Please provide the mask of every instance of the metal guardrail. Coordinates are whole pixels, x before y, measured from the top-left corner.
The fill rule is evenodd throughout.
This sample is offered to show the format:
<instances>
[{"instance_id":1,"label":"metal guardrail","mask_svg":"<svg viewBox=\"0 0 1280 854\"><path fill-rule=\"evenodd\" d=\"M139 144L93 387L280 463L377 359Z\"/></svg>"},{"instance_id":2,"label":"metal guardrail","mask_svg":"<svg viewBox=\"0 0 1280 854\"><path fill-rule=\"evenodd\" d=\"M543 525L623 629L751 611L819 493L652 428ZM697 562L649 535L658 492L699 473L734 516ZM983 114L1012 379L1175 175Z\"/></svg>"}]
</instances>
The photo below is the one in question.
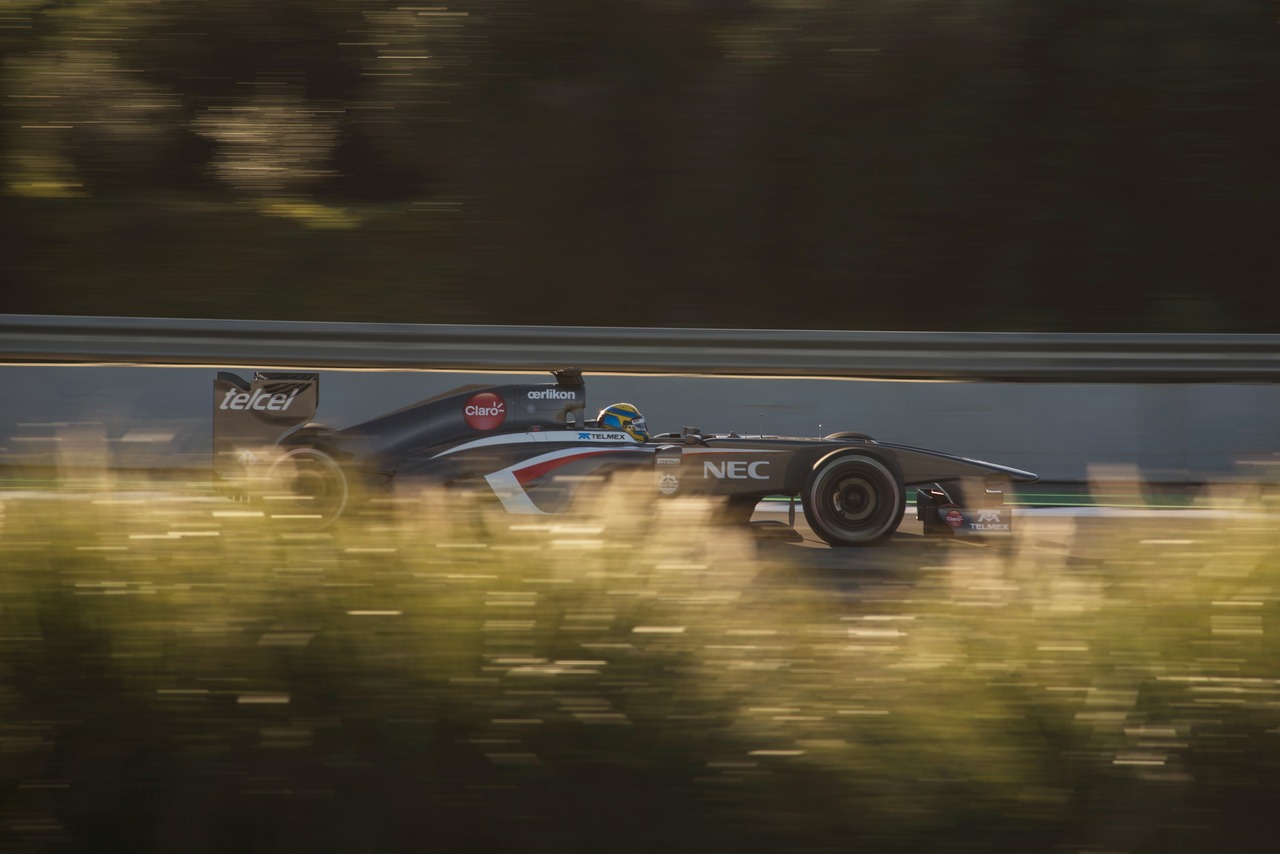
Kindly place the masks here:
<instances>
[{"instance_id":1,"label":"metal guardrail","mask_svg":"<svg viewBox=\"0 0 1280 854\"><path fill-rule=\"evenodd\" d=\"M1158 334L1068 334L924 332L867 332L729 329L440 325L15 315L0 315L0 363L102 364L322 368L490 370L518 371L577 366L591 372L648 373L894 379L1109 382L1280 382L1280 335Z\"/></svg>"}]
</instances>

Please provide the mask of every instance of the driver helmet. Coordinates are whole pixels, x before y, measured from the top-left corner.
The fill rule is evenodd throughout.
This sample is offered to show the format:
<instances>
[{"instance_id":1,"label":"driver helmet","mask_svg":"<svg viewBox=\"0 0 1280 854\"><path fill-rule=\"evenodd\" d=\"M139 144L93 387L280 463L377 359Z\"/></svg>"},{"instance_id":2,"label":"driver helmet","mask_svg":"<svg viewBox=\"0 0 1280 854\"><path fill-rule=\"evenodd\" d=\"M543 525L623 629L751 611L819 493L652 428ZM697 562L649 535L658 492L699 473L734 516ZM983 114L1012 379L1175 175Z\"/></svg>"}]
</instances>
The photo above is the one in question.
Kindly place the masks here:
<instances>
[{"instance_id":1,"label":"driver helmet","mask_svg":"<svg viewBox=\"0 0 1280 854\"><path fill-rule=\"evenodd\" d=\"M599 427L623 431L640 442L648 441L649 435L644 417L634 405L627 403L616 403L602 409L597 417L597 423Z\"/></svg>"}]
</instances>

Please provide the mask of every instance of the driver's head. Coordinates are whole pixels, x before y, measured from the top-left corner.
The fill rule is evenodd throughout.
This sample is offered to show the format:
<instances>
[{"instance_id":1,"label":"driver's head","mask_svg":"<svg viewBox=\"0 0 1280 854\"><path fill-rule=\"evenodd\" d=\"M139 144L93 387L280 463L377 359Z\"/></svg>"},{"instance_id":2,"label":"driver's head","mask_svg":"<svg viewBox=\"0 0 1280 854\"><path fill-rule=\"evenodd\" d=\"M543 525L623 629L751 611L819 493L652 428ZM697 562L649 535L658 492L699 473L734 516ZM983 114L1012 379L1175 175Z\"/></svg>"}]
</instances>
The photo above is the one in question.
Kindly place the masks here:
<instances>
[{"instance_id":1,"label":"driver's head","mask_svg":"<svg viewBox=\"0 0 1280 854\"><path fill-rule=\"evenodd\" d=\"M648 440L649 435L644 417L634 405L627 403L616 403L602 409L597 417L597 425L603 428L623 431L639 441L643 442Z\"/></svg>"}]
</instances>

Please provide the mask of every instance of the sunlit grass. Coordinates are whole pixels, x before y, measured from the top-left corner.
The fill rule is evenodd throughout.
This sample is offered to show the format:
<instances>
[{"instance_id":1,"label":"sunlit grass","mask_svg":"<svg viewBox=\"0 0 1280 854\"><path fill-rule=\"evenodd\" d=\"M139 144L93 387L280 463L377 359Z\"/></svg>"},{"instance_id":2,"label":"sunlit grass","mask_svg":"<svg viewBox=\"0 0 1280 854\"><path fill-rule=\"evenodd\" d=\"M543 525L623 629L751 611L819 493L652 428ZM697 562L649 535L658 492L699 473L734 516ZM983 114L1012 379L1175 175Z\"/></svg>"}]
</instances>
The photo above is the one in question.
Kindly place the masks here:
<instances>
[{"instance_id":1,"label":"sunlit grass","mask_svg":"<svg viewBox=\"0 0 1280 854\"><path fill-rule=\"evenodd\" d=\"M84 195L82 185L72 182L52 180L28 180L26 181L11 181L8 185L9 191L15 195L33 198L72 198Z\"/></svg>"},{"instance_id":2,"label":"sunlit grass","mask_svg":"<svg viewBox=\"0 0 1280 854\"><path fill-rule=\"evenodd\" d=\"M43 816L74 839L96 827L142 821L160 849L177 846L194 822L212 850L242 847L246 831L228 818L245 812L300 851L359 828L373 839L548 849L592 850L735 845L753 850L834 846L856 837L868 849L1044 850L1060 844L1107 850L1204 850L1257 832L1257 807L1277 780L1280 672L1273 639L1279 579L1274 514L1254 505L1247 514L1195 518L1026 520L1024 536L1001 548L901 541L879 550L861 577L833 578L794 549L713 523L716 505L696 500L651 502L647 488L603 490L574 517L513 517L464 496L405 492L329 529L284 523L197 489L116 492L107 478L94 489L4 499L0 525L0 704L6 754L0 784L25 792L17 814Z\"/></svg>"},{"instance_id":3,"label":"sunlit grass","mask_svg":"<svg viewBox=\"0 0 1280 854\"><path fill-rule=\"evenodd\" d=\"M271 199L260 203L258 207L265 215L290 219L310 228L323 229L349 229L357 227L362 224L360 216L347 208L326 205L305 199L289 198L287 199Z\"/></svg>"}]
</instances>

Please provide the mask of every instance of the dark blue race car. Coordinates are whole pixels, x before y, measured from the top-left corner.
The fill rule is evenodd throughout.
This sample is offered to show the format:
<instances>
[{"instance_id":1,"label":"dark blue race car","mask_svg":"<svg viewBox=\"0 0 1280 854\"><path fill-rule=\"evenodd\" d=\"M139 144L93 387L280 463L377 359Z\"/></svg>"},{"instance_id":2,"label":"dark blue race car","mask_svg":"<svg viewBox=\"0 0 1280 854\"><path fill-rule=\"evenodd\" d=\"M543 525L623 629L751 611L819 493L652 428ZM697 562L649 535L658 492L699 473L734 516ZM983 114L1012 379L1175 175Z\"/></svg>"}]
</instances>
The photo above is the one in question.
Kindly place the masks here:
<instances>
[{"instance_id":1,"label":"dark blue race car","mask_svg":"<svg viewBox=\"0 0 1280 854\"><path fill-rule=\"evenodd\" d=\"M898 529L912 488L925 533L988 534L1010 532L1013 512L1004 501L1009 484L1037 481L1036 474L992 463L880 441L858 433L837 433L821 438L702 433L694 427L650 436L638 411L628 405L608 407L597 419L586 419L586 386L578 369L554 370L555 383L465 386L338 431L315 423L320 376L309 373L257 373L250 382L228 372L217 373L213 394L214 472L220 486L237 495L269 499L270 515L332 522L357 503L405 481L485 489L512 514L569 513L580 485L625 470L651 472L656 492L668 496L698 494L724 497L728 514L748 521L758 501L769 496L798 496L807 522L816 534L835 547L879 543Z\"/></svg>"}]
</instances>

